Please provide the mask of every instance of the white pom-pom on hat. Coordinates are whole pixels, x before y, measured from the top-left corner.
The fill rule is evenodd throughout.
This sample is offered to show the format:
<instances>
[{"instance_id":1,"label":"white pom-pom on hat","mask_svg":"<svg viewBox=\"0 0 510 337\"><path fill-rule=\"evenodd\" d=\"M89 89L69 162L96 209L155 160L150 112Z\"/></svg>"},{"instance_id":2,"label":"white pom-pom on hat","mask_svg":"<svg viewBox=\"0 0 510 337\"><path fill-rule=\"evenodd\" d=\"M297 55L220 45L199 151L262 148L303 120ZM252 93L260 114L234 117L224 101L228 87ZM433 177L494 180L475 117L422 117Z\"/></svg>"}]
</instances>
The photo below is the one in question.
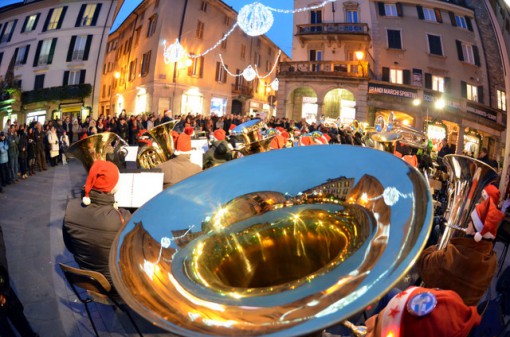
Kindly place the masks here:
<instances>
[{"instance_id":1,"label":"white pom-pom on hat","mask_svg":"<svg viewBox=\"0 0 510 337\"><path fill-rule=\"evenodd\" d=\"M85 196L82 199L82 203L87 206L91 204L91 199L89 197Z\"/></svg>"},{"instance_id":2,"label":"white pom-pom on hat","mask_svg":"<svg viewBox=\"0 0 510 337\"><path fill-rule=\"evenodd\" d=\"M474 236L474 240L477 242L480 242L482 239L482 234L481 236L480 232L476 232Z\"/></svg>"}]
</instances>

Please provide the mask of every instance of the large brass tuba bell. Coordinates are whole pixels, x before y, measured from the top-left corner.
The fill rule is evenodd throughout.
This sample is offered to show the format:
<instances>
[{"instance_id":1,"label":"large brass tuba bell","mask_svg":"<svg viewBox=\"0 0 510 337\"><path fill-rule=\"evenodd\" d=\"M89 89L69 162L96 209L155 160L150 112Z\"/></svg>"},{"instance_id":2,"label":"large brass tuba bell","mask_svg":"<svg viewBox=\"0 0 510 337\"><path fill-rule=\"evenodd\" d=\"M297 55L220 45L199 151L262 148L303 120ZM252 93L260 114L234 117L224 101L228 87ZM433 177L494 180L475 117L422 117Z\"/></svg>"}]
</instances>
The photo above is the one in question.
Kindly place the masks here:
<instances>
[{"instance_id":1,"label":"large brass tuba bell","mask_svg":"<svg viewBox=\"0 0 510 337\"><path fill-rule=\"evenodd\" d=\"M144 135L148 135L153 142L153 145L147 146L140 148L137 157L137 166L144 169L150 169L155 167L160 164L169 160L174 152L174 145L172 133L177 121L170 121L159 125L144 134Z\"/></svg>"},{"instance_id":2,"label":"large brass tuba bell","mask_svg":"<svg viewBox=\"0 0 510 337\"><path fill-rule=\"evenodd\" d=\"M112 132L104 132L98 134L92 135L76 142L68 148L67 153L70 157L78 158L88 172L90 168L95 160L105 160L113 162L119 169L126 167L125 158L127 154L127 143L118 135Z\"/></svg>"},{"instance_id":3,"label":"large brass tuba bell","mask_svg":"<svg viewBox=\"0 0 510 337\"><path fill-rule=\"evenodd\" d=\"M262 132L264 127L266 127L265 123L258 119L254 119L236 126L232 131L232 135L237 139L242 140L242 144L238 148L233 151L240 152L244 156L264 152L270 151L270 144L275 135L266 135Z\"/></svg>"},{"instance_id":4,"label":"large brass tuba bell","mask_svg":"<svg viewBox=\"0 0 510 337\"><path fill-rule=\"evenodd\" d=\"M399 142L410 147L418 149L424 149L428 147L428 139L426 134L422 131L417 130L411 127L404 125L399 125L394 128L394 132L401 135Z\"/></svg>"},{"instance_id":5,"label":"large brass tuba bell","mask_svg":"<svg viewBox=\"0 0 510 337\"><path fill-rule=\"evenodd\" d=\"M130 307L149 321L173 333L186 337L247 336L288 337L305 335L342 321L367 307L395 285L398 280L407 273L421 252L428 237L432 221L432 203L428 185L420 172L391 154L367 148L343 145L285 148L240 158L197 174L165 190L135 212L113 243L110 258L110 268L115 288ZM327 165L316 158L328 158ZM226 176L231 183L225 184Z\"/></svg>"},{"instance_id":6,"label":"large brass tuba bell","mask_svg":"<svg viewBox=\"0 0 510 337\"><path fill-rule=\"evenodd\" d=\"M439 245L439 249L446 247L450 240L454 235L454 230L458 229L465 230L470 222L470 215L479 201L483 190L486 186L498 179L498 175L495 169L485 163L473 158L461 155L454 155L452 154L443 156L443 162L447 168L449 180L448 206L445 215L447 221L445 231L442 237Z\"/></svg>"}]
</instances>

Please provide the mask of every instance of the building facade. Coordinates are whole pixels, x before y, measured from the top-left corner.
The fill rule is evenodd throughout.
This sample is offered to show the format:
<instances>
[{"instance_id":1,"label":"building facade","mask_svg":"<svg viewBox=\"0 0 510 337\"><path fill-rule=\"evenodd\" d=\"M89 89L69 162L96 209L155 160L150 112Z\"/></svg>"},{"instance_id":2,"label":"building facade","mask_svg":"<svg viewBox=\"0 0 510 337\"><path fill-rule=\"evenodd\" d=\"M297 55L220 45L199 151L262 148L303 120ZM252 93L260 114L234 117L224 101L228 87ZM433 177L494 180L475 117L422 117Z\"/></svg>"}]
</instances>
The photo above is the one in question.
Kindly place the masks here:
<instances>
[{"instance_id":1,"label":"building facade","mask_svg":"<svg viewBox=\"0 0 510 337\"><path fill-rule=\"evenodd\" d=\"M497 42L483 1L338 1L319 10L294 15L295 33L293 44L293 60L299 73L286 70L287 64L282 64L279 78L281 90L278 94L281 116L296 119L325 115L347 125L355 119L373 127L376 120L396 119L400 123L425 131L436 149L441 139L447 138L457 151L477 156L482 147L487 147L493 158L501 158L506 120L506 85L500 70L503 64L499 53L494 53ZM306 0L295 0L295 7L304 7L312 3ZM303 74L308 78L305 87L299 79Z\"/></svg>"},{"instance_id":2,"label":"building facade","mask_svg":"<svg viewBox=\"0 0 510 337\"><path fill-rule=\"evenodd\" d=\"M0 75L4 81L8 79L13 85L21 90L20 101L15 104L13 109L0 112L4 122L9 118L20 122L43 121L49 118L61 118L63 114L72 115L83 119L98 109L101 67L108 35L115 16L123 1L112 0L80 1L65 0L56 2L48 0L26 1L0 8Z\"/></svg>"},{"instance_id":3,"label":"building facade","mask_svg":"<svg viewBox=\"0 0 510 337\"><path fill-rule=\"evenodd\" d=\"M100 112L109 115L118 114L125 109L128 115L146 113L159 114L171 109L173 115L194 114L257 114L266 115L273 114L276 108L275 92L270 85L276 75L276 66L281 59L286 60L286 55L279 52L279 48L265 36L251 37L234 27L238 13L220 0L182 0L168 1L144 0L108 38L107 50L102 70ZM177 39L185 51L184 55L176 60L165 59L165 52ZM260 75L250 82L241 75L249 65Z\"/></svg>"}]
</instances>

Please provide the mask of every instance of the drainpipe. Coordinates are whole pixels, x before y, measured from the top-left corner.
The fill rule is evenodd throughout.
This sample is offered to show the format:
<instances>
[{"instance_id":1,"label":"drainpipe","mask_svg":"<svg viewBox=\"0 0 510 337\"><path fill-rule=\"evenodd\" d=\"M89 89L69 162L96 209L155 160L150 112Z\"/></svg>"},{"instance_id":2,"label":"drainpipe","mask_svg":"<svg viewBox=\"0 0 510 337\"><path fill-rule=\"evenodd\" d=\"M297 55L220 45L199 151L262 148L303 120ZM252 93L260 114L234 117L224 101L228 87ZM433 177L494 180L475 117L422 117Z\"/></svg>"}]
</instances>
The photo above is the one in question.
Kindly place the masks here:
<instances>
[{"instance_id":1,"label":"drainpipe","mask_svg":"<svg viewBox=\"0 0 510 337\"><path fill-rule=\"evenodd\" d=\"M174 62L173 77L172 82L173 80L174 87L172 99L172 114L175 114L175 105L176 87L177 69L178 61ZM179 29L178 38L179 43L181 43L181 40L184 23L185 18L187 9L188 0L185 0Z\"/></svg>"}]
</instances>

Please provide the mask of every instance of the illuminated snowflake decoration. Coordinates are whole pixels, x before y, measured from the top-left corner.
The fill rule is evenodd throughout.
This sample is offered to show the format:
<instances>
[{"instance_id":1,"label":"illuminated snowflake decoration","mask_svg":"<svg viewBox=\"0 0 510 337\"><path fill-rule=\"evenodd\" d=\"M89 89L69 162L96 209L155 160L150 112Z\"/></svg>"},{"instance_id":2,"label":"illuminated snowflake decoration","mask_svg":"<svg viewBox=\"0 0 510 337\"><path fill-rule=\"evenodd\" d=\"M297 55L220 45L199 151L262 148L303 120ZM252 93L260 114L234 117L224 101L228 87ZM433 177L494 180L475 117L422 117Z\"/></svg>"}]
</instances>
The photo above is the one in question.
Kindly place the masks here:
<instances>
[{"instance_id":1,"label":"illuminated snowflake decoration","mask_svg":"<svg viewBox=\"0 0 510 337\"><path fill-rule=\"evenodd\" d=\"M383 198L387 206L392 206L398 202L399 198L401 193L394 187L389 187L385 189L383 194Z\"/></svg>"},{"instance_id":2,"label":"illuminated snowflake decoration","mask_svg":"<svg viewBox=\"0 0 510 337\"><path fill-rule=\"evenodd\" d=\"M245 79L245 80L250 81L254 80L257 75L256 71L255 71L251 65L248 65L244 70L242 74Z\"/></svg>"},{"instance_id":3,"label":"illuminated snowflake decoration","mask_svg":"<svg viewBox=\"0 0 510 337\"><path fill-rule=\"evenodd\" d=\"M273 24L274 20L272 12L267 7L260 3L256 2L251 4L245 5L240 11L238 15L237 21L241 29L247 34L251 36L258 36L264 34L269 31Z\"/></svg>"},{"instance_id":4,"label":"illuminated snowflake decoration","mask_svg":"<svg viewBox=\"0 0 510 337\"><path fill-rule=\"evenodd\" d=\"M186 52L184 48L180 43L178 39L176 39L175 43L171 44L170 46L166 47L166 41L164 41L164 60L166 64L171 63L177 62L186 56Z\"/></svg>"},{"instance_id":5,"label":"illuminated snowflake decoration","mask_svg":"<svg viewBox=\"0 0 510 337\"><path fill-rule=\"evenodd\" d=\"M275 78L271 83L270 85L271 87L274 91L278 91L279 85L279 79L277 78Z\"/></svg>"},{"instance_id":6,"label":"illuminated snowflake decoration","mask_svg":"<svg viewBox=\"0 0 510 337\"><path fill-rule=\"evenodd\" d=\"M161 246L164 248L169 248L171 243L171 239L167 237L163 237L161 240Z\"/></svg>"}]
</instances>

